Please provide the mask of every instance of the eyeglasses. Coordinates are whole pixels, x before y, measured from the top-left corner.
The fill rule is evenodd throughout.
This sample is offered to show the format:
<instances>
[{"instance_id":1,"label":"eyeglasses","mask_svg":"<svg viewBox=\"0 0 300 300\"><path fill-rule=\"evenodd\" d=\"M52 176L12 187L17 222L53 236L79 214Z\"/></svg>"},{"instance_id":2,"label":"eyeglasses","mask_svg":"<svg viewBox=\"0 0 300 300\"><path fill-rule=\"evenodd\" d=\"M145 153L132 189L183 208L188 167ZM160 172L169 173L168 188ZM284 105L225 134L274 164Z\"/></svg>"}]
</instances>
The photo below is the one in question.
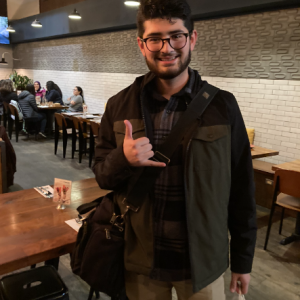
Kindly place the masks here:
<instances>
[{"instance_id":1,"label":"eyeglasses","mask_svg":"<svg viewBox=\"0 0 300 300\"><path fill-rule=\"evenodd\" d=\"M169 38L163 39L155 37L145 38L147 39L141 39L141 41L145 43L148 50L152 52L159 52L164 46L166 40L174 50L179 50L185 47L187 43L187 39L190 34L188 33L179 33L174 35L173 35Z\"/></svg>"}]
</instances>

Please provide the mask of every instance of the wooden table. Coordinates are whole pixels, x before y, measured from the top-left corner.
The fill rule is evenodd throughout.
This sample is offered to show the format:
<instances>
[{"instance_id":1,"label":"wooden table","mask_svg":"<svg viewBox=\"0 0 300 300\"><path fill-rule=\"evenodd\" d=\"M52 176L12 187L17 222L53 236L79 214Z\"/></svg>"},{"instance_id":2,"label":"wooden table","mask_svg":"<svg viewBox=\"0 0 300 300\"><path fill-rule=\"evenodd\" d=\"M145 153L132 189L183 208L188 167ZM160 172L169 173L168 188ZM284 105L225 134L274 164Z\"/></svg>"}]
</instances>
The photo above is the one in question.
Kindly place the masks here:
<instances>
[{"instance_id":1,"label":"wooden table","mask_svg":"<svg viewBox=\"0 0 300 300\"><path fill-rule=\"evenodd\" d=\"M290 236L281 240L280 244L285 245L289 244L295 241L300 240L300 213L297 214L295 229L295 232ZM276 171L277 170L289 170L293 171L300 172L300 160L296 160L294 161L288 162L281 164L272 166L272 170Z\"/></svg>"},{"instance_id":2,"label":"wooden table","mask_svg":"<svg viewBox=\"0 0 300 300\"><path fill-rule=\"evenodd\" d=\"M75 244L77 232L64 222L78 216L76 209L82 203L90 202L108 192L100 189L94 178L91 178L73 182L72 191L71 205L64 210L56 210L57 203L53 203L52 199L45 198L33 189L24 190L16 192L1 195L0 200L1 213L0 224L1 229L0 234L0 275L47 260L52 259L71 252Z\"/></svg>"},{"instance_id":3,"label":"wooden table","mask_svg":"<svg viewBox=\"0 0 300 300\"><path fill-rule=\"evenodd\" d=\"M279 151L268 149L257 146L255 146L251 151L252 159L262 158L271 156L275 156L279 154Z\"/></svg>"},{"instance_id":4,"label":"wooden table","mask_svg":"<svg viewBox=\"0 0 300 300\"><path fill-rule=\"evenodd\" d=\"M38 109L45 110L54 110L67 109L70 107L66 106L61 106L63 105L57 106L40 106L42 105L38 106Z\"/></svg>"}]
</instances>

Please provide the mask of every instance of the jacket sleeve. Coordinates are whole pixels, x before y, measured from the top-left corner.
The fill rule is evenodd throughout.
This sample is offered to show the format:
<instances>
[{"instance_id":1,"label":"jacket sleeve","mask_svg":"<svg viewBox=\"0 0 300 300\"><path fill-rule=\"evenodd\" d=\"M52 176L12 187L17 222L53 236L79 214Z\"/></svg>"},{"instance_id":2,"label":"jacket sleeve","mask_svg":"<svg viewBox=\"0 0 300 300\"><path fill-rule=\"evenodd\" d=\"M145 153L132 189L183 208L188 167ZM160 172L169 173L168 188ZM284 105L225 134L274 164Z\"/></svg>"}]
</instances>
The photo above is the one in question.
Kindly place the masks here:
<instances>
[{"instance_id":1,"label":"jacket sleeve","mask_svg":"<svg viewBox=\"0 0 300 300\"><path fill-rule=\"evenodd\" d=\"M231 128L231 187L228 211L228 225L231 237L230 247L231 259L231 271L235 273L246 274L251 272L255 248L257 228L256 221L256 205L254 197L254 181L251 151L245 125L239 108L237 102L233 96L230 106Z\"/></svg>"},{"instance_id":2,"label":"jacket sleeve","mask_svg":"<svg viewBox=\"0 0 300 300\"><path fill-rule=\"evenodd\" d=\"M32 94L32 96L30 96L29 101L28 101L30 105L33 109L34 111L38 112L38 108L36 104L35 98Z\"/></svg>"},{"instance_id":3,"label":"jacket sleeve","mask_svg":"<svg viewBox=\"0 0 300 300\"><path fill-rule=\"evenodd\" d=\"M126 181L133 173L127 160L124 155L123 150L123 145L117 147L114 133L113 128L112 112L111 101L108 101L105 112L101 121L101 124L99 132L99 142L96 147L95 152L95 163L93 167L94 172L98 183L101 188L106 189L112 189L110 190L118 189L118 186L125 183Z\"/></svg>"}]
</instances>

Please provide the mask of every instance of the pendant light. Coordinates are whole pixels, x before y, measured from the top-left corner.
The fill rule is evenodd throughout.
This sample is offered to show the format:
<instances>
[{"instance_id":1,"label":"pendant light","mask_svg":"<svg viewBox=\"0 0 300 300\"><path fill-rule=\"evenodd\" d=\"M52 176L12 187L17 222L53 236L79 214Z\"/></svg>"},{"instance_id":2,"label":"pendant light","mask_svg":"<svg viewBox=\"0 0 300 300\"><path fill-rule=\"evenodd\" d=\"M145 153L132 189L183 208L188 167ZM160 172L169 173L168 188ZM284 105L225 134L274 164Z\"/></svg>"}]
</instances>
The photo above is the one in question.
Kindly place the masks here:
<instances>
[{"instance_id":1,"label":"pendant light","mask_svg":"<svg viewBox=\"0 0 300 300\"><path fill-rule=\"evenodd\" d=\"M125 1L125 5L128 6L139 6L140 4L140 2L138 1Z\"/></svg>"},{"instance_id":2,"label":"pendant light","mask_svg":"<svg viewBox=\"0 0 300 300\"><path fill-rule=\"evenodd\" d=\"M36 20L32 22L31 26L36 27L42 27L42 25L38 19L34 19Z\"/></svg>"},{"instance_id":3,"label":"pendant light","mask_svg":"<svg viewBox=\"0 0 300 300\"><path fill-rule=\"evenodd\" d=\"M72 19L78 19L76 20L81 19L81 16L75 8L74 11L71 15L70 13L69 18Z\"/></svg>"},{"instance_id":4,"label":"pendant light","mask_svg":"<svg viewBox=\"0 0 300 300\"><path fill-rule=\"evenodd\" d=\"M10 24L6 29L6 31L14 33L15 31L15 30Z\"/></svg>"}]
</instances>

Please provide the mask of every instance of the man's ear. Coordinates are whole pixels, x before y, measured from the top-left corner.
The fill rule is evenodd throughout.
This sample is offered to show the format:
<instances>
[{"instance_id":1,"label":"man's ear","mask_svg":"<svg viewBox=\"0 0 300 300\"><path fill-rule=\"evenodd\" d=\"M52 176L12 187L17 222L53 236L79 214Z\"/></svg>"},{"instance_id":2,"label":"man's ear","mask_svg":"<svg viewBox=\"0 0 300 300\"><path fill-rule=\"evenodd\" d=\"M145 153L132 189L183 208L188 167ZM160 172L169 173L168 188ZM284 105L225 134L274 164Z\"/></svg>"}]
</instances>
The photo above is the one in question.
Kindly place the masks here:
<instances>
[{"instance_id":1,"label":"man's ear","mask_svg":"<svg viewBox=\"0 0 300 300\"><path fill-rule=\"evenodd\" d=\"M139 36L137 39L138 45L140 49L140 50L145 58L146 55L145 52L145 44L141 39Z\"/></svg>"},{"instance_id":2,"label":"man's ear","mask_svg":"<svg viewBox=\"0 0 300 300\"><path fill-rule=\"evenodd\" d=\"M198 34L196 30L193 30L192 34L190 35L191 45L191 51L193 51L195 47L197 40Z\"/></svg>"}]
</instances>

